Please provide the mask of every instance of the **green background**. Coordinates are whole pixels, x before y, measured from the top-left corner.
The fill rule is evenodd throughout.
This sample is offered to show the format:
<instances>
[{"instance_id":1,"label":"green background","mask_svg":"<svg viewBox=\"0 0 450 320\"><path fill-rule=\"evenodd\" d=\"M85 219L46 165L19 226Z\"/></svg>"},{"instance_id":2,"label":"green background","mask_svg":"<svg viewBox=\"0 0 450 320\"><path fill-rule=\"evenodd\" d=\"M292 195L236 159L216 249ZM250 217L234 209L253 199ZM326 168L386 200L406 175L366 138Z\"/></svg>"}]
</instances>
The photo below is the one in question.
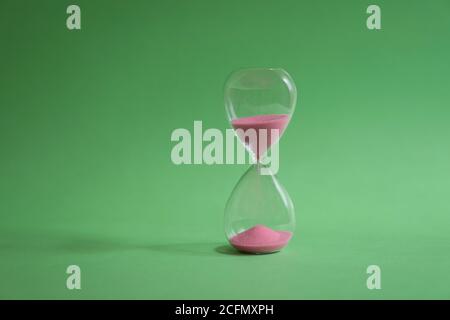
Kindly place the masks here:
<instances>
[{"instance_id":1,"label":"green background","mask_svg":"<svg viewBox=\"0 0 450 320\"><path fill-rule=\"evenodd\" d=\"M449 0L419 1L264 1L260 0L196 1L27 1L7 0L0 3L0 298L108 298L181 299L450 298L450 105L450 4ZM223 102L223 83L231 71L245 67L283 67L293 76L299 90L299 103L290 125L280 143L280 180L289 192L296 207L297 229L291 244L281 253L258 256L237 254L228 247L223 230L223 211L227 198L247 165L174 165L170 159L172 131L177 128L193 128L193 120L202 120L204 128L228 129ZM69 31L66 27L66 6L75 3L81 7L82 30ZM66 290L66 267L71 264L82 267L82 290ZM367 6L374 3L382 8L382 30L374 31L366 29ZM366 268L374 263L382 269L382 290L368 290Z\"/></svg>"}]
</instances>

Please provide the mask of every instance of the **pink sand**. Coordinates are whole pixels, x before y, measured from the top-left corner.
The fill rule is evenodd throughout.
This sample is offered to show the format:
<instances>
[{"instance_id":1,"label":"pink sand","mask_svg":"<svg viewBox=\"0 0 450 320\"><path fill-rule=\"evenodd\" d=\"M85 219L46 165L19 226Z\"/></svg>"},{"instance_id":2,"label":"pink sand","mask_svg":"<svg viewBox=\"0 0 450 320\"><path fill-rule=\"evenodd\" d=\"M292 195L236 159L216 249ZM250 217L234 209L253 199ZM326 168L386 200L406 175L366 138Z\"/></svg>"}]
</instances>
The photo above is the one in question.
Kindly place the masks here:
<instances>
[{"instance_id":1,"label":"pink sand","mask_svg":"<svg viewBox=\"0 0 450 320\"><path fill-rule=\"evenodd\" d=\"M271 129L278 129L278 137L281 137L290 119L290 116L286 114L271 114L267 115L261 115L234 119L231 123L235 130L240 129L244 130L244 134L248 129L255 129L257 137L256 142L249 141L249 140L246 136L246 141L244 141L255 154L258 159L269 149L272 144L277 142L277 138L272 139ZM259 137L261 129L266 129L267 135L267 146L265 147L263 146L259 147Z\"/></svg>"},{"instance_id":2,"label":"pink sand","mask_svg":"<svg viewBox=\"0 0 450 320\"><path fill-rule=\"evenodd\" d=\"M237 249L244 252L257 253L268 253L278 251L287 245L292 236L292 233L288 231L276 231L263 225L257 225L234 236L230 239L230 243Z\"/></svg>"}]
</instances>

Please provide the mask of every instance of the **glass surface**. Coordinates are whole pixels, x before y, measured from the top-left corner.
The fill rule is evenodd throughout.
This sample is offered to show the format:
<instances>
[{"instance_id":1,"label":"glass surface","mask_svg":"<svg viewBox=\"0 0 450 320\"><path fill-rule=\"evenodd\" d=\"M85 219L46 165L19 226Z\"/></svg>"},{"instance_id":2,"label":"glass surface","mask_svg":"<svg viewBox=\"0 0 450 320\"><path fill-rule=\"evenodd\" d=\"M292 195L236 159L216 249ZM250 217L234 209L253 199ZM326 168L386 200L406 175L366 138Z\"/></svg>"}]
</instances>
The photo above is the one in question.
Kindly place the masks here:
<instances>
[{"instance_id":1,"label":"glass surface","mask_svg":"<svg viewBox=\"0 0 450 320\"><path fill-rule=\"evenodd\" d=\"M224 94L225 105L229 121L248 150L254 156L256 163L249 168L236 185L226 205L224 224L226 236L232 246L241 251L252 253L268 253L278 251L287 245L293 235L295 227L295 214L293 204L287 192L267 166L265 167L262 160L272 145L278 142L285 130L291 118L295 108L297 95L295 84L287 72L281 69L245 69L234 72L228 79L225 85ZM266 144L261 143L261 133L266 134L265 140ZM251 139L250 130L255 134L256 139ZM266 170L262 175L262 168Z\"/></svg>"}]
</instances>

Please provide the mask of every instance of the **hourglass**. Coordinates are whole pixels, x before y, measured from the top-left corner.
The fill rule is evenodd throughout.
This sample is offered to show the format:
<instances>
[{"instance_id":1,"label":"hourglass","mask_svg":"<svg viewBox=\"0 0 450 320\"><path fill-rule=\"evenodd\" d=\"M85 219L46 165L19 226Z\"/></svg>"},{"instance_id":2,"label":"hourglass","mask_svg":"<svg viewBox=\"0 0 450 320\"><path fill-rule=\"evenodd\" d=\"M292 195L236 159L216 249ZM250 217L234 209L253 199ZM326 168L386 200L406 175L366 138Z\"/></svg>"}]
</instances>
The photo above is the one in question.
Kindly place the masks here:
<instances>
[{"instance_id":1,"label":"hourglass","mask_svg":"<svg viewBox=\"0 0 450 320\"><path fill-rule=\"evenodd\" d=\"M287 126L295 109L297 94L295 84L287 72L281 69L244 69L232 73L226 82L224 92L225 105L229 121L243 143L255 162L240 179L234 188L226 204L224 222L226 236L231 245L240 251L251 253L269 253L279 251L286 246L292 237L295 226L295 216L293 204L287 192L263 161L269 151L270 147L277 143ZM250 131L256 134L256 139L248 139L252 136L246 133Z\"/></svg>"}]
</instances>

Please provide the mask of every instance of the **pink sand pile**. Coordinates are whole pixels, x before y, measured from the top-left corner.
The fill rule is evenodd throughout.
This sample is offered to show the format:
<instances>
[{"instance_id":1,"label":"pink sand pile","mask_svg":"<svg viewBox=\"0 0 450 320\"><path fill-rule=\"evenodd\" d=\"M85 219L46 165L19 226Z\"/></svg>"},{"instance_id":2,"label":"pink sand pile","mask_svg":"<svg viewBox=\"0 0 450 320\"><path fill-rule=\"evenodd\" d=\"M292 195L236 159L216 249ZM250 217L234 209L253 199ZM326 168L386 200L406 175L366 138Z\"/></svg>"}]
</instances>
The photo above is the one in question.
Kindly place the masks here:
<instances>
[{"instance_id":1,"label":"pink sand pile","mask_svg":"<svg viewBox=\"0 0 450 320\"><path fill-rule=\"evenodd\" d=\"M257 253L267 253L277 251L281 249L286 246L292 236L292 233L288 231L276 231L263 225L257 225L240 233L234 236L230 239L230 243L237 249L244 252Z\"/></svg>"}]
</instances>

